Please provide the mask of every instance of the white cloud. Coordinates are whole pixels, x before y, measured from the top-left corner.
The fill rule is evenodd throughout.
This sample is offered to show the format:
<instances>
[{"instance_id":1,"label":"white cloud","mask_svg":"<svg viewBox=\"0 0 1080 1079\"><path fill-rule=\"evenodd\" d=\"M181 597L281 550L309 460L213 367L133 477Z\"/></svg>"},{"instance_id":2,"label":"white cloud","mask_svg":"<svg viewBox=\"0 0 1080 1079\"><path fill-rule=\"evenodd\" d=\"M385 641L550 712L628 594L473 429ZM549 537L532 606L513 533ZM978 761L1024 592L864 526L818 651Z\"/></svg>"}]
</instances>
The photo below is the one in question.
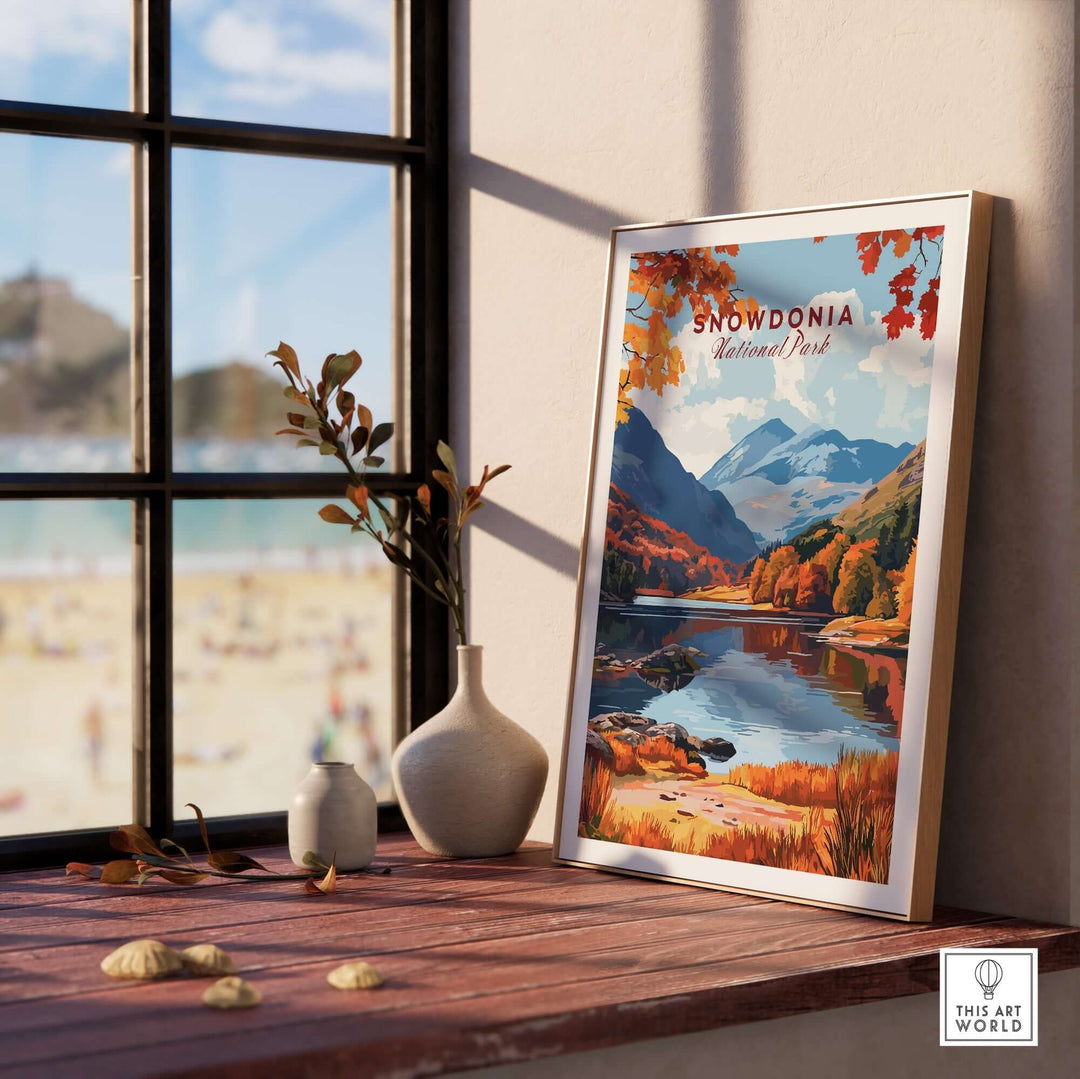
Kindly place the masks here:
<instances>
[{"instance_id":1,"label":"white cloud","mask_svg":"<svg viewBox=\"0 0 1080 1079\"><path fill-rule=\"evenodd\" d=\"M300 100L318 92L349 94L384 91L389 81L388 63L385 58L355 47L318 49L306 44L303 28L276 21L263 10L234 7L214 14L200 35L200 46L206 60L234 80L222 88L226 96L275 105Z\"/></svg>"},{"instance_id":2,"label":"white cloud","mask_svg":"<svg viewBox=\"0 0 1080 1079\"><path fill-rule=\"evenodd\" d=\"M883 392L883 406L877 421L879 427L886 429L914 430L913 421L923 419L927 413L925 408L907 408L909 393L921 387L928 387L932 377L932 362L924 362L932 353L933 341L924 341L917 332L907 330L894 340L886 340L872 348L865 359L859 362L857 370L876 376L877 383Z\"/></svg>"},{"instance_id":3,"label":"white cloud","mask_svg":"<svg viewBox=\"0 0 1080 1079\"><path fill-rule=\"evenodd\" d=\"M111 176L126 176L130 174L132 163L132 152L131 147L126 145L117 148L114 152L109 155L103 166L104 174Z\"/></svg>"},{"instance_id":4,"label":"white cloud","mask_svg":"<svg viewBox=\"0 0 1080 1079\"><path fill-rule=\"evenodd\" d=\"M829 386L825 391L824 396L831 407L835 407L836 401L836 396L833 387Z\"/></svg>"},{"instance_id":5,"label":"white cloud","mask_svg":"<svg viewBox=\"0 0 1080 1079\"><path fill-rule=\"evenodd\" d=\"M820 412L817 406L805 396L802 390L806 382L806 364L802 357L795 355L787 357L773 359L774 377L774 400L779 401L787 401L809 420L815 423L820 417Z\"/></svg>"},{"instance_id":6,"label":"white cloud","mask_svg":"<svg viewBox=\"0 0 1080 1079\"><path fill-rule=\"evenodd\" d=\"M227 327L223 339L226 355L246 357L258 356L262 350L259 341L259 289L253 281L244 281L236 295L229 318L224 321Z\"/></svg>"},{"instance_id":7,"label":"white cloud","mask_svg":"<svg viewBox=\"0 0 1080 1079\"><path fill-rule=\"evenodd\" d=\"M933 364L922 362L932 350L933 340L927 341L912 331L906 331L895 339L885 341L871 348L866 358L859 362L858 370L879 375L889 373L904 380L911 386L929 385L931 378Z\"/></svg>"},{"instance_id":8,"label":"white cloud","mask_svg":"<svg viewBox=\"0 0 1080 1079\"><path fill-rule=\"evenodd\" d=\"M389 36L391 20L391 3L387 0L322 0L321 7L344 21L350 22L366 32L385 37Z\"/></svg>"},{"instance_id":9,"label":"white cloud","mask_svg":"<svg viewBox=\"0 0 1080 1079\"><path fill-rule=\"evenodd\" d=\"M0 25L0 59L26 64L50 55L79 57L98 63L105 63L126 57L130 40L130 0L4 0Z\"/></svg>"},{"instance_id":10,"label":"white cloud","mask_svg":"<svg viewBox=\"0 0 1080 1079\"><path fill-rule=\"evenodd\" d=\"M735 444L731 432L732 421L737 418L760 421L765 415L768 402L764 399L740 396L733 398L721 398L673 409L662 407L650 409L647 415L660 432L667 446L676 454L683 466L699 477Z\"/></svg>"}]
</instances>

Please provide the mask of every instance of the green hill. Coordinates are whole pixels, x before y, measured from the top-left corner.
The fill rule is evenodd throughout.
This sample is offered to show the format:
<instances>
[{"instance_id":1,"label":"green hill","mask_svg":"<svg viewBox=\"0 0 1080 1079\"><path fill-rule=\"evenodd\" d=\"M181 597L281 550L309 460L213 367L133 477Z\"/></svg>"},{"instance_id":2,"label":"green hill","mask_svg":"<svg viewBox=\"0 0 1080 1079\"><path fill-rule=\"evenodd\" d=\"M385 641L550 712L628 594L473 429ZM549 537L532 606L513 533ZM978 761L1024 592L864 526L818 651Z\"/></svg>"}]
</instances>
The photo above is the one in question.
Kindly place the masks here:
<instances>
[{"instance_id":1,"label":"green hill","mask_svg":"<svg viewBox=\"0 0 1080 1079\"><path fill-rule=\"evenodd\" d=\"M889 474L863 494L860 499L843 510L833 518L835 525L846 532L854 534L857 540L876 538L879 534L882 526L891 520L902 503L906 503L914 512L921 497L925 452L924 440Z\"/></svg>"}]
</instances>

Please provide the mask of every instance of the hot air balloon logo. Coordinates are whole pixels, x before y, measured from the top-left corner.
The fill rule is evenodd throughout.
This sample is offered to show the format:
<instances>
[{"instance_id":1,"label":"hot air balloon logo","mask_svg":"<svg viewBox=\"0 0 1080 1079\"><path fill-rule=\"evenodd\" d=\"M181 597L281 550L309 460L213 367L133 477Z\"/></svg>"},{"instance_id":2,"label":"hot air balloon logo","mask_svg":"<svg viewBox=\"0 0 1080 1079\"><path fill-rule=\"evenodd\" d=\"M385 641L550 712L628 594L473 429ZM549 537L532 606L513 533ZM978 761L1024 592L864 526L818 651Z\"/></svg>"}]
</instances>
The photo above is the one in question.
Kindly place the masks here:
<instances>
[{"instance_id":1,"label":"hot air balloon logo","mask_svg":"<svg viewBox=\"0 0 1080 1079\"><path fill-rule=\"evenodd\" d=\"M984 959L976 966L974 976L983 991L985 1000L993 1000L995 992L1003 977L1003 970L999 963L992 959Z\"/></svg>"}]
</instances>

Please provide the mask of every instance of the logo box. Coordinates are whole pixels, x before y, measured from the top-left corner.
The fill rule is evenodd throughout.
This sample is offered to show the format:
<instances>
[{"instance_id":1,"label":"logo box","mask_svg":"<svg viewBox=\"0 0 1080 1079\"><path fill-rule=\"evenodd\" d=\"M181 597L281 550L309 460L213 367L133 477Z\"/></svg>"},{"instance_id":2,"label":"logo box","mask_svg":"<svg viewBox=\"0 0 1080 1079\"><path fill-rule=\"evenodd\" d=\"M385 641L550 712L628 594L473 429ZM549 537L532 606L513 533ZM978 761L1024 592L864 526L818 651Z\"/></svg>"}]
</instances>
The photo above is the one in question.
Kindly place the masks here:
<instances>
[{"instance_id":1,"label":"logo box","mask_svg":"<svg viewBox=\"0 0 1080 1079\"><path fill-rule=\"evenodd\" d=\"M954 948L940 950L940 1046L1038 1045L1038 953L1037 949Z\"/></svg>"}]
</instances>

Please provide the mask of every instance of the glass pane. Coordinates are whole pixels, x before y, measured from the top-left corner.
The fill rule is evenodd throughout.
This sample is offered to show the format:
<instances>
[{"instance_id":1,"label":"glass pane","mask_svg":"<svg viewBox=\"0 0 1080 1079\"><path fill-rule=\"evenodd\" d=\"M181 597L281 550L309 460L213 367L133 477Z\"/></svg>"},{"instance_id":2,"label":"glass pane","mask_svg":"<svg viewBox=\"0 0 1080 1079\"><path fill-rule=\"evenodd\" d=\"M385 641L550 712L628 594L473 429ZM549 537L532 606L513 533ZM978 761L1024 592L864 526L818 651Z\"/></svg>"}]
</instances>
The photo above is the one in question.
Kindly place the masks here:
<instances>
[{"instance_id":1,"label":"glass pane","mask_svg":"<svg viewBox=\"0 0 1080 1079\"><path fill-rule=\"evenodd\" d=\"M390 129L392 0L235 0L227 5L175 0L172 6L173 111L176 115L387 134Z\"/></svg>"},{"instance_id":2,"label":"glass pane","mask_svg":"<svg viewBox=\"0 0 1080 1079\"><path fill-rule=\"evenodd\" d=\"M173 154L173 291L174 467L180 471L336 471L344 466L310 448L295 450L295 439L273 436L285 423L284 376L264 354L282 340L296 348L306 373L316 378L326 354L357 349L365 363L349 387L379 421L391 419L391 376L390 169L382 166L183 149Z\"/></svg>"},{"instance_id":3,"label":"glass pane","mask_svg":"<svg viewBox=\"0 0 1080 1079\"><path fill-rule=\"evenodd\" d=\"M133 633L132 510L130 502L96 501L0 501L0 726L0 835L120 825L132 818L132 647Z\"/></svg>"},{"instance_id":4,"label":"glass pane","mask_svg":"<svg viewBox=\"0 0 1080 1079\"><path fill-rule=\"evenodd\" d=\"M131 26L131 0L4 0L0 8L0 98L54 104L127 110L130 106Z\"/></svg>"},{"instance_id":5,"label":"glass pane","mask_svg":"<svg viewBox=\"0 0 1080 1079\"><path fill-rule=\"evenodd\" d=\"M320 759L351 761L383 801L390 798L389 756L392 748L392 570L375 544L345 527L326 524L316 514L326 500L182 500L174 505L174 707L175 813L180 820L191 816L184 804L191 801L213 816L284 810L311 763Z\"/></svg>"},{"instance_id":6,"label":"glass pane","mask_svg":"<svg viewBox=\"0 0 1080 1079\"><path fill-rule=\"evenodd\" d=\"M131 421L130 330L132 295L130 200L131 147L125 144L7 134L0 136L0 399L0 471L82 472L131 470Z\"/></svg>"}]
</instances>

